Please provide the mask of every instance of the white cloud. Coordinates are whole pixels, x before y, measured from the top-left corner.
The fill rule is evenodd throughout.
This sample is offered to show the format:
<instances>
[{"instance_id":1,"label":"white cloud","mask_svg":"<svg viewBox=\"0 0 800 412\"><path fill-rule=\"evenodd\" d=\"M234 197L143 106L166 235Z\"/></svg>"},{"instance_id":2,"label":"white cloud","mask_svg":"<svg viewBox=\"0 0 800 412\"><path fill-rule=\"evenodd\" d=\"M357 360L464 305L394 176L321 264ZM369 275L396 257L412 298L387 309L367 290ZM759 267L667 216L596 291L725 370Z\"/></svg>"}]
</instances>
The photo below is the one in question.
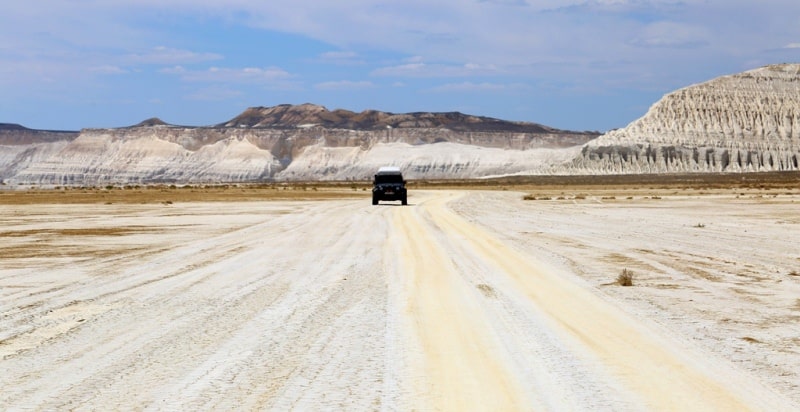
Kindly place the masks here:
<instances>
[{"instance_id":1,"label":"white cloud","mask_svg":"<svg viewBox=\"0 0 800 412\"><path fill-rule=\"evenodd\" d=\"M322 82L315 85L315 89L320 90L324 90L328 91L333 90L349 90L364 89L371 88L375 86L372 82L368 81L358 81L343 80L339 81L334 81Z\"/></svg>"},{"instance_id":2,"label":"white cloud","mask_svg":"<svg viewBox=\"0 0 800 412\"><path fill-rule=\"evenodd\" d=\"M293 76L289 73L277 67L258 68L254 67L238 68L228 68L212 67L206 70L202 70L190 71L179 66L174 68L162 70L163 73L179 75L182 80L192 82L227 83L272 85L286 85L287 81L291 80Z\"/></svg>"},{"instance_id":3,"label":"white cloud","mask_svg":"<svg viewBox=\"0 0 800 412\"><path fill-rule=\"evenodd\" d=\"M800 49L800 43L789 43L782 48L786 49Z\"/></svg>"},{"instance_id":4,"label":"white cloud","mask_svg":"<svg viewBox=\"0 0 800 412\"><path fill-rule=\"evenodd\" d=\"M351 59L357 57L357 53L350 51L333 51L329 52L321 53L320 57L324 59L330 59L334 60L343 59Z\"/></svg>"},{"instance_id":5,"label":"white cloud","mask_svg":"<svg viewBox=\"0 0 800 412\"><path fill-rule=\"evenodd\" d=\"M163 68L159 70L160 73L169 74L174 74L178 75L186 73L188 71L182 66L172 66L174 67Z\"/></svg>"},{"instance_id":6,"label":"white cloud","mask_svg":"<svg viewBox=\"0 0 800 412\"><path fill-rule=\"evenodd\" d=\"M345 65L360 65L365 64L365 61L359 57L358 53L350 51L331 51L323 53L318 56L318 61L328 64Z\"/></svg>"},{"instance_id":7,"label":"white cloud","mask_svg":"<svg viewBox=\"0 0 800 412\"><path fill-rule=\"evenodd\" d=\"M127 55L126 59L133 63L169 65L176 64L188 64L219 60L224 56L214 53L200 53L187 50L178 49L162 46L158 46L146 52Z\"/></svg>"},{"instance_id":8,"label":"white cloud","mask_svg":"<svg viewBox=\"0 0 800 412\"><path fill-rule=\"evenodd\" d=\"M528 6L528 2L525 0L477 0L481 3L489 3L498 5L511 6Z\"/></svg>"},{"instance_id":9,"label":"white cloud","mask_svg":"<svg viewBox=\"0 0 800 412\"><path fill-rule=\"evenodd\" d=\"M96 66L89 69L91 73L111 75L122 74L128 73L128 71L117 66L113 65L103 65L99 66Z\"/></svg>"},{"instance_id":10,"label":"white cloud","mask_svg":"<svg viewBox=\"0 0 800 412\"><path fill-rule=\"evenodd\" d=\"M380 68L375 70L370 74L377 76L397 76L401 77L416 76L431 76L433 73L430 66L423 63L409 63L395 66Z\"/></svg>"},{"instance_id":11,"label":"white cloud","mask_svg":"<svg viewBox=\"0 0 800 412\"><path fill-rule=\"evenodd\" d=\"M521 90L527 88L525 85L515 84L505 84L484 82L480 83L476 83L467 81L467 82L444 84L430 89L430 91L435 92L496 92Z\"/></svg>"},{"instance_id":12,"label":"white cloud","mask_svg":"<svg viewBox=\"0 0 800 412\"><path fill-rule=\"evenodd\" d=\"M484 65L473 63L468 63L461 65L433 64L428 64L421 62L414 62L400 65L379 68L373 71L370 75L377 76L404 77L456 77L477 76L496 75L501 73L500 69L493 64Z\"/></svg>"},{"instance_id":13,"label":"white cloud","mask_svg":"<svg viewBox=\"0 0 800 412\"><path fill-rule=\"evenodd\" d=\"M708 44L709 35L705 29L696 26L674 22L666 22L662 21L651 24L645 27L640 35L632 40L631 44L641 47L672 48L693 48L702 46Z\"/></svg>"}]
</instances>

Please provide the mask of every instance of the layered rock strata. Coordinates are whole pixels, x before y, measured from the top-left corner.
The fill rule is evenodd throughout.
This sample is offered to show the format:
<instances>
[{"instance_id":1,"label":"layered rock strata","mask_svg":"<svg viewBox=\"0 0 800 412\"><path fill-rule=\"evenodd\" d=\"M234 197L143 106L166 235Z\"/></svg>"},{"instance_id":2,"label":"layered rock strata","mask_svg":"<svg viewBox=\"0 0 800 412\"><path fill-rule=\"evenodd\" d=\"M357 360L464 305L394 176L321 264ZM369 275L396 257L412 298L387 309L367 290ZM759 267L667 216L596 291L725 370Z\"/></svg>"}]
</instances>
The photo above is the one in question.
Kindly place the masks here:
<instances>
[{"instance_id":1,"label":"layered rock strata","mask_svg":"<svg viewBox=\"0 0 800 412\"><path fill-rule=\"evenodd\" d=\"M29 129L16 124L0 123L0 184L5 179L18 173L31 165L52 157L78 136L80 132L72 131L50 131Z\"/></svg>"},{"instance_id":2,"label":"layered rock strata","mask_svg":"<svg viewBox=\"0 0 800 412\"><path fill-rule=\"evenodd\" d=\"M11 185L89 185L147 183L200 183L296 180L368 180L378 167L386 165L401 166L409 178L475 178L495 175L544 173L554 162L562 163L573 159L581 145L596 137L597 133L563 131L532 123L510 122L455 113L427 113L395 114L371 111L360 113L333 111L314 105L283 105L270 108L252 108L228 122L210 127L186 127L169 125L158 119L149 119L135 126L113 129L85 129L77 136L2 176Z\"/></svg>"},{"instance_id":3,"label":"layered rock strata","mask_svg":"<svg viewBox=\"0 0 800 412\"><path fill-rule=\"evenodd\" d=\"M609 132L586 144L567 172L582 174L612 174L690 172L737 172L798 170L800 155L800 64L780 64L723 77L672 92L653 105L645 115L624 128Z\"/></svg>"}]
</instances>

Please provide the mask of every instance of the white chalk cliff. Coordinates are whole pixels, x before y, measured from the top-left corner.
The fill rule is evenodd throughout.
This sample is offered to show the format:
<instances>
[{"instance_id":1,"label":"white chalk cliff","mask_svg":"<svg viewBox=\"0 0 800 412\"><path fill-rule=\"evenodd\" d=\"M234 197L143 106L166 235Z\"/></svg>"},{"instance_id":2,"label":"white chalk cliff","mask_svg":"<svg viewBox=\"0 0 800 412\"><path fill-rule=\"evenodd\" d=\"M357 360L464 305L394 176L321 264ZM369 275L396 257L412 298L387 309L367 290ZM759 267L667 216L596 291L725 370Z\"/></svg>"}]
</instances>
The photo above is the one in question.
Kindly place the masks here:
<instances>
[{"instance_id":1,"label":"white chalk cliff","mask_svg":"<svg viewBox=\"0 0 800 412\"><path fill-rule=\"evenodd\" d=\"M786 171L797 170L800 157L800 64L779 64L718 78L669 93L651 107L645 115L624 128L609 132L586 144L581 153L565 171L574 174L617 174L640 173Z\"/></svg>"},{"instance_id":2,"label":"white chalk cliff","mask_svg":"<svg viewBox=\"0 0 800 412\"><path fill-rule=\"evenodd\" d=\"M228 122L210 127L186 127L169 125L157 119L149 119L135 126L113 129L84 129L78 134L35 139L35 132L28 129L22 138L18 129L6 130L5 140L0 139L0 180L6 185L91 185L157 183L215 183L299 180L368 180L381 165L400 165L408 179L433 178L475 178L498 175L547 173L553 164L568 162L577 155L582 144L596 137L599 133L562 131L531 123L511 122L457 113L420 113L396 114L373 111L358 113L341 110L329 111L321 106L306 104L251 108Z\"/></svg>"}]
</instances>

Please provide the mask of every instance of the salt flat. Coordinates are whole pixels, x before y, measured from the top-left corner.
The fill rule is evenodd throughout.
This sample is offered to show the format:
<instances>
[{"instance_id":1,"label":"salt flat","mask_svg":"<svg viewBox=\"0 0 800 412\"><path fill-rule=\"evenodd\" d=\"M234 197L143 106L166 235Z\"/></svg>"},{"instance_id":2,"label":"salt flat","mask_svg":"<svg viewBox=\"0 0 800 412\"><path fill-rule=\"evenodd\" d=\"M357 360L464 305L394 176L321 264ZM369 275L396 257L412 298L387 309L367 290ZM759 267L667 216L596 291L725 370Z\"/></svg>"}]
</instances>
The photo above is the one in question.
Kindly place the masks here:
<instances>
[{"instance_id":1,"label":"salt flat","mask_svg":"<svg viewBox=\"0 0 800 412\"><path fill-rule=\"evenodd\" d=\"M210 202L0 205L0 409L55 409L484 410L785 410L800 408L800 264L798 194L768 196L717 194L645 196L603 196L566 194L560 199L525 201L522 193L495 191L412 191L407 208L390 204L371 206L368 198ZM634 287L620 287L613 282L623 268L635 272Z\"/></svg>"}]
</instances>

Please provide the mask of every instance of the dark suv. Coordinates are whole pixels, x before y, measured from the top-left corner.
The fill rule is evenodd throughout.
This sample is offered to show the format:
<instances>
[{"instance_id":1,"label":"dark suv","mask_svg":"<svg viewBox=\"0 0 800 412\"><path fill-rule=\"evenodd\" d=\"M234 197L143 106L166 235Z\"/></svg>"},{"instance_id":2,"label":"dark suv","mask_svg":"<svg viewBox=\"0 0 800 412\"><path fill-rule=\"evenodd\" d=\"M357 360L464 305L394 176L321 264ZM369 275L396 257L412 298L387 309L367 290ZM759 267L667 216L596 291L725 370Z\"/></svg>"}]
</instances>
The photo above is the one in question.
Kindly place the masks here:
<instances>
[{"instance_id":1,"label":"dark suv","mask_svg":"<svg viewBox=\"0 0 800 412\"><path fill-rule=\"evenodd\" d=\"M399 168L397 167L381 167L374 176L372 195L372 204L377 205L380 200L400 200L402 205L407 205L407 191L405 187L406 183Z\"/></svg>"}]
</instances>

